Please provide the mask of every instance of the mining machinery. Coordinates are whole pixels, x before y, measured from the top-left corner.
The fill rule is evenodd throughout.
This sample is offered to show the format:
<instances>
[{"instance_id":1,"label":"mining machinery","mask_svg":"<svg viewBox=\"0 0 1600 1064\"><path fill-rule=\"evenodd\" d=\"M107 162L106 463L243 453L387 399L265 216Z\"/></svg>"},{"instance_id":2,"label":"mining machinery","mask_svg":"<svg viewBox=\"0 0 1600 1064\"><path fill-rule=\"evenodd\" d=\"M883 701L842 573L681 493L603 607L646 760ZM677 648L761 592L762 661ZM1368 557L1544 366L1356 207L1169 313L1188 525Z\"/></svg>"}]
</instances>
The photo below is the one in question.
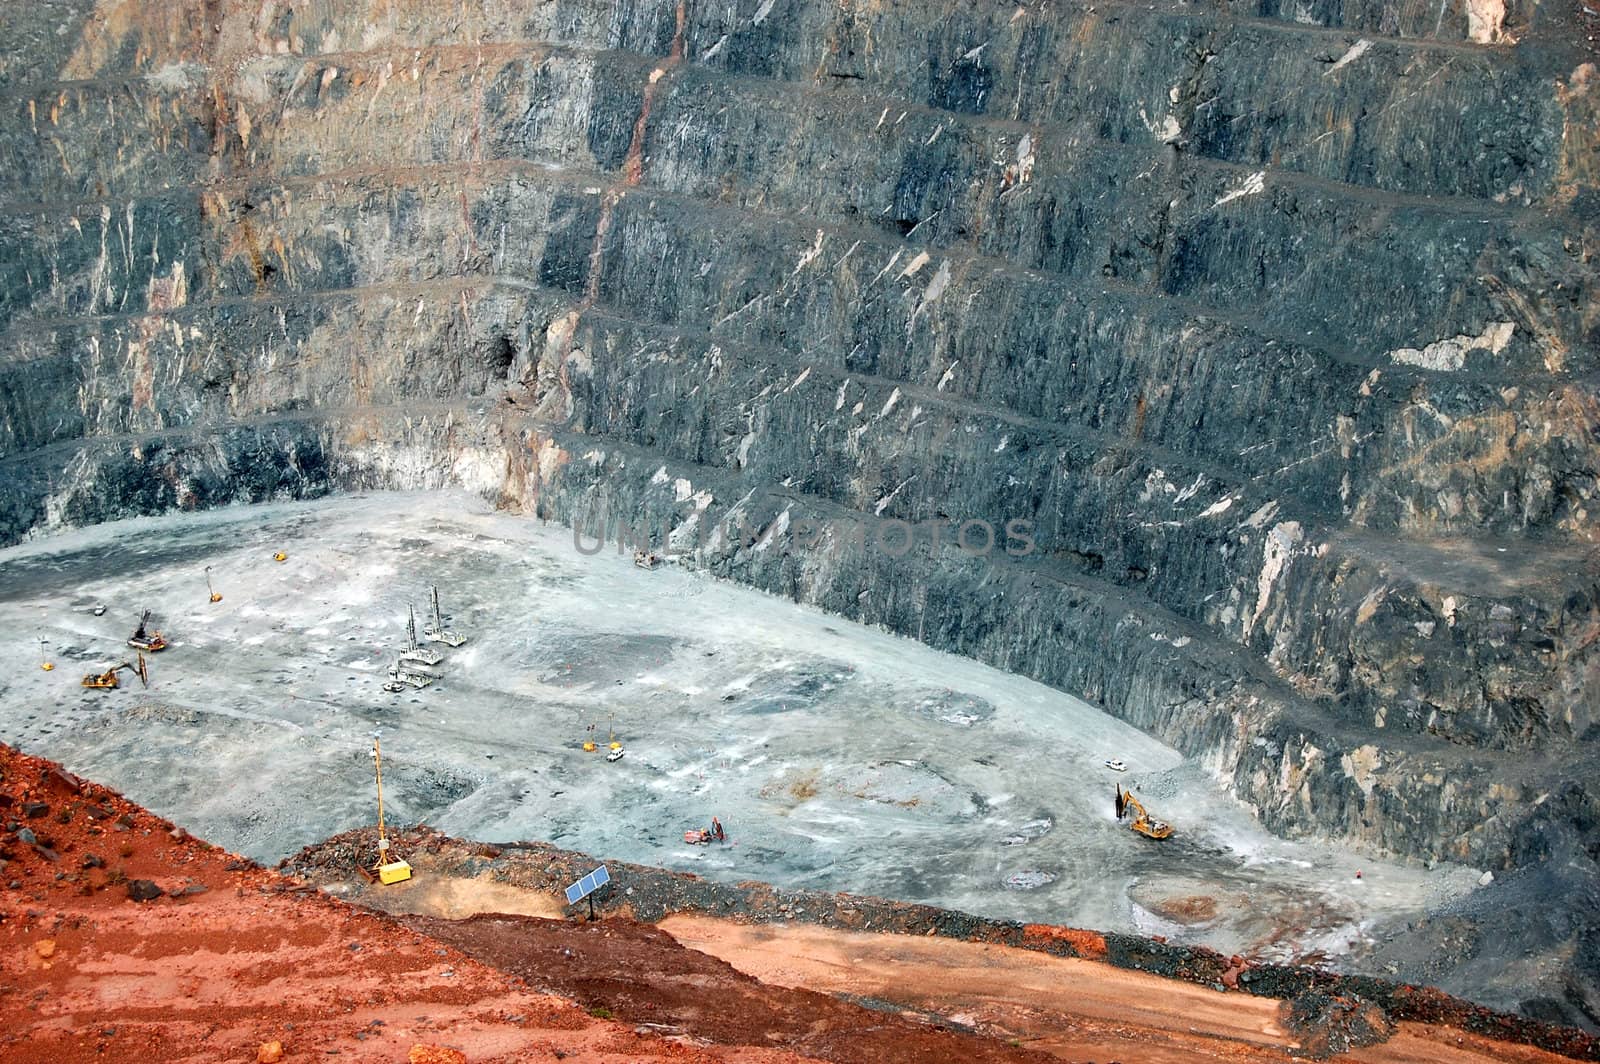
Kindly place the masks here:
<instances>
[{"instance_id":1,"label":"mining machinery","mask_svg":"<svg viewBox=\"0 0 1600 1064\"><path fill-rule=\"evenodd\" d=\"M111 667L101 673L87 673L80 682L83 687L93 689L117 689L120 685L118 671L125 669L133 670L139 677L143 686L148 686L148 674L144 656L139 654L136 664L125 661Z\"/></svg>"},{"instance_id":2,"label":"mining machinery","mask_svg":"<svg viewBox=\"0 0 1600 1064\"><path fill-rule=\"evenodd\" d=\"M406 661L403 657L390 671L391 679L382 684L383 690L392 693L397 693L409 688L420 690L432 684L436 677L429 673L406 668Z\"/></svg>"},{"instance_id":3,"label":"mining machinery","mask_svg":"<svg viewBox=\"0 0 1600 1064\"><path fill-rule=\"evenodd\" d=\"M408 607L407 645L400 655L401 662L414 662L429 666L437 665L444 659L444 652L430 647L424 647L418 644L414 610Z\"/></svg>"},{"instance_id":4,"label":"mining machinery","mask_svg":"<svg viewBox=\"0 0 1600 1064\"><path fill-rule=\"evenodd\" d=\"M1150 839L1161 840L1169 838L1173 833L1172 826L1163 821L1153 818L1131 791L1123 791L1118 784L1116 795L1116 812L1119 820L1131 818L1129 826L1135 832Z\"/></svg>"},{"instance_id":5,"label":"mining machinery","mask_svg":"<svg viewBox=\"0 0 1600 1064\"><path fill-rule=\"evenodd\" d=\"M127 640L127 644L139 651L153 653L163 650L168 645L161 632L148 628L151 611L145 610L142 614L139 624L132 636Z\"/></svg>"},{"instance_id":6,"label":"mining machinery","mask_svg":"<svg viewBox=\"0 0 1600 1064\"><path fill-rule=\"evenodd\" d=\"M443 643L451 647L459 647L466 641L465 637L446 629L440 605L438 587L434 586L430 589L431 609L431 619L424 629L424 637L430 641Z\"/></svg>"},{"instance_id":7,"label":"mining machinery","mask_svg":"<svg viewBox=\"0 0 1600 1064\"><path fill-rule=\"evenodd\" d=\"M381 747L379 738L375 735L373 748L378 810L378 859L370 869L362 869L371 879L385 886L412 879L413 869L404 859L392 857L390 852L391 848L385 827L382 788Z\"/></svg>"}]
</instances>

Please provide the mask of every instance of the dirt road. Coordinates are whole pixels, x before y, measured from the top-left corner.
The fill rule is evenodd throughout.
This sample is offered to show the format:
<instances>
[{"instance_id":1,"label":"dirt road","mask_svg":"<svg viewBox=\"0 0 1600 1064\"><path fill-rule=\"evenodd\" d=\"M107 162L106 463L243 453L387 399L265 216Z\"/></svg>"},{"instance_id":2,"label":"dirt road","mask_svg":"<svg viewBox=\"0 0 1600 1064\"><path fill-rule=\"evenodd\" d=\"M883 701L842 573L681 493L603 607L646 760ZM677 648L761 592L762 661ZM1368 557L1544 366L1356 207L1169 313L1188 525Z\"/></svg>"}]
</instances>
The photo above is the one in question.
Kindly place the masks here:
<instances>
[{"instance_id":1,"label":"dirt road","mask_svg":"<svg viewBox=\"0 0 1600 1064\"><path fill-rule=\"evenodd\" d=\"M672 916L659 925L684 945L724 960L742 972L766 983L841 995L937 1016L1070 1060L1113 1060L1168 1064L1207 1060L1287 1062L1293 1041L1278 1023L1279 1002L1239 993L1224 993L1088 961L1059 958L1028 950L941 938L839 931L808 924L741 924L699 916ZM1563 1064L1568 1059L1526 1047L1493 1042L1453 1029L1401 1023L1399 1033L1386 1044L1356 1051L1341 1059L1378 1064Z\"/></svg>"}]
</instances>

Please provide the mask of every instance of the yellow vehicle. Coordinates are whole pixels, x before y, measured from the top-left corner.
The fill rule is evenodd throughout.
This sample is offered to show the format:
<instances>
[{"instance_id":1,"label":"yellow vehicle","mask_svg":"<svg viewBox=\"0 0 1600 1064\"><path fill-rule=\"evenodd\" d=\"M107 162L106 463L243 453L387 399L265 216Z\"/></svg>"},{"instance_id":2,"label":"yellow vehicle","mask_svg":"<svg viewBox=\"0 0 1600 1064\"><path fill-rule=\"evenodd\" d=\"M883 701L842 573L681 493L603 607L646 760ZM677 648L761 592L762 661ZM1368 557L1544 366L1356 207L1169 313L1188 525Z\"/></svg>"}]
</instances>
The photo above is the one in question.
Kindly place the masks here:
<instances>
[{"instance_id":1,"label":"yellow vehicle","mask_svg":"<svg viewBox=\"0 0 1600 1064\"><path fill-rule=\"evenodd\" d=\"M135 632L128 640L128 645L140 651L154 653L166 648L167 643L161 632L151 630L147 627L151 611L145 610L142 615L141 620Z\"/></svg>"},{"instance_id":2,"label":"yellow vehicle","mask_svg":"<svg viewBox=\"0 0 1600 1064\"><path fill-rule=\"evenodd\" d=\"M210 576L211 567L207 566L205 569L206 580L208 588L209 600L212 604L219 603L222 599L222 595L216 592L212 586Z\"/></svg>"},{"instance_id":3,"label":"yellow vehicle","mask_svg":"<svg viewBox=\"0 0 1600 1064\"><path fill-rule=\"evenodd\" d=\"M125 665L115 666L102 673L90 673L85 675L81 682L83 687L95 689L114 689L120 686L117 670Z\"/></svg>"},{"instance_id":4,"label":"yellow vehicle","mask_svg":"<svg viewBox=\"0 0 1600 1064\"><path fill-rule=\"evenodd\" d=\"M1170 824L1150 816L1147 810L1131 791L1123 791L1118 784L1116 795L1116 811L1119 821L1131 817L1130 827L1134 832L1155 840L1163 840L1169 838L1174 830Z\"/></svg>"},{"instance_id":5,"label":"yellow vehicle","mask_svg":"<svg viewBox=\"0 0 1600 1064\"><path fill-rule=\"evenodd\" d=\"M137 665L125 661L113 666L102 673L89 673L82 678L81 685L86 688L97 689L117 689L120 685L118 671L124 669L134 670L141 680L142 685L148 686L148 674L145 660L141 653L137 660Z\"/></svg>"}]
</instances>

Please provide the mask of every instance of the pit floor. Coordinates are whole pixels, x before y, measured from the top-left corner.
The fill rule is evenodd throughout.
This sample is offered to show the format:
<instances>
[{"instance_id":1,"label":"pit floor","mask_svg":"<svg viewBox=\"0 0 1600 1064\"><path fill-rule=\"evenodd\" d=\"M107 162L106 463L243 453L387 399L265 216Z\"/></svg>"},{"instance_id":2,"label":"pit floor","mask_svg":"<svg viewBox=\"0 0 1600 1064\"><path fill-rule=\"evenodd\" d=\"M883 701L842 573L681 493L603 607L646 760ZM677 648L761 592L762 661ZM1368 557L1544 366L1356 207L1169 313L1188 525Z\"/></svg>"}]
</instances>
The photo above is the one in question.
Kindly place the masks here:
<instances>
[{"instance_id":1,"label":"pit floor","mask_svg":"<svg viewBox=\"0 0 1600 1064\"><path fill-rule=\"evenodd\" d=\"M1474 887L1477 871L1444 865L1431 870L1269 835L1194 762L1084 702L1048 687L772 596L669 565L644 572L613 548L583 555L568 529L493 510L464 493L380 494L123 521L46 538L0 552L0 622L18 636L0 646L0 739L110 785L204 838L268 862L375 817L371 743L381 728L388 816L487 841L542 839L607 858L694 871L711 878L873 894L1001 917L1157 934L1269 959L1362 954L1378 924L1420 914ZM389 695L380 686L404 641L407 604L424 625L430 584L438 584L450 626L469 640L446 654L433 687ZM124 643L145 608L171 645L149 658L149 688L126 670L117 691L84 690L80 677L133 656ZM1112 816L1114 783L1132 787L1177 834L1161 844L1136 836ZM717 815L730 843L701 848L682 839ZM612 728L627 754L610 764L602 756ZM223 601L207 602L206 567ZM1104 768L1108 756L1126 761L1126 774Z\"/></svg>"}]
</instances>

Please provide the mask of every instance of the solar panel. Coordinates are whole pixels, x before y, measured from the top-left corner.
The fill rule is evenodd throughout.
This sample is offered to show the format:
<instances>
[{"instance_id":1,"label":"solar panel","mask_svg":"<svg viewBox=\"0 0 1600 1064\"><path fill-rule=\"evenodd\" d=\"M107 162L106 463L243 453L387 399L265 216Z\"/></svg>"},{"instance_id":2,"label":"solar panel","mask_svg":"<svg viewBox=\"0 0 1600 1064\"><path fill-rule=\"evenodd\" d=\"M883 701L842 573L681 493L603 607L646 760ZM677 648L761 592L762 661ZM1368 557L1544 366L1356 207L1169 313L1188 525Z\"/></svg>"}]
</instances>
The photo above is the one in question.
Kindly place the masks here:
<instances>
[{"instance_id":1,"label":"solar panel","mask_svg":"<svg viewBox=\"0 0 1600 1064\"><path fill-rule=\"evenodd\" d=\"M600 887L610 882L609 870L603 865L597 869L583 877L565 889L565 895L568 905L575 904L582 900Z\"/></svg>"}]
</instances>

